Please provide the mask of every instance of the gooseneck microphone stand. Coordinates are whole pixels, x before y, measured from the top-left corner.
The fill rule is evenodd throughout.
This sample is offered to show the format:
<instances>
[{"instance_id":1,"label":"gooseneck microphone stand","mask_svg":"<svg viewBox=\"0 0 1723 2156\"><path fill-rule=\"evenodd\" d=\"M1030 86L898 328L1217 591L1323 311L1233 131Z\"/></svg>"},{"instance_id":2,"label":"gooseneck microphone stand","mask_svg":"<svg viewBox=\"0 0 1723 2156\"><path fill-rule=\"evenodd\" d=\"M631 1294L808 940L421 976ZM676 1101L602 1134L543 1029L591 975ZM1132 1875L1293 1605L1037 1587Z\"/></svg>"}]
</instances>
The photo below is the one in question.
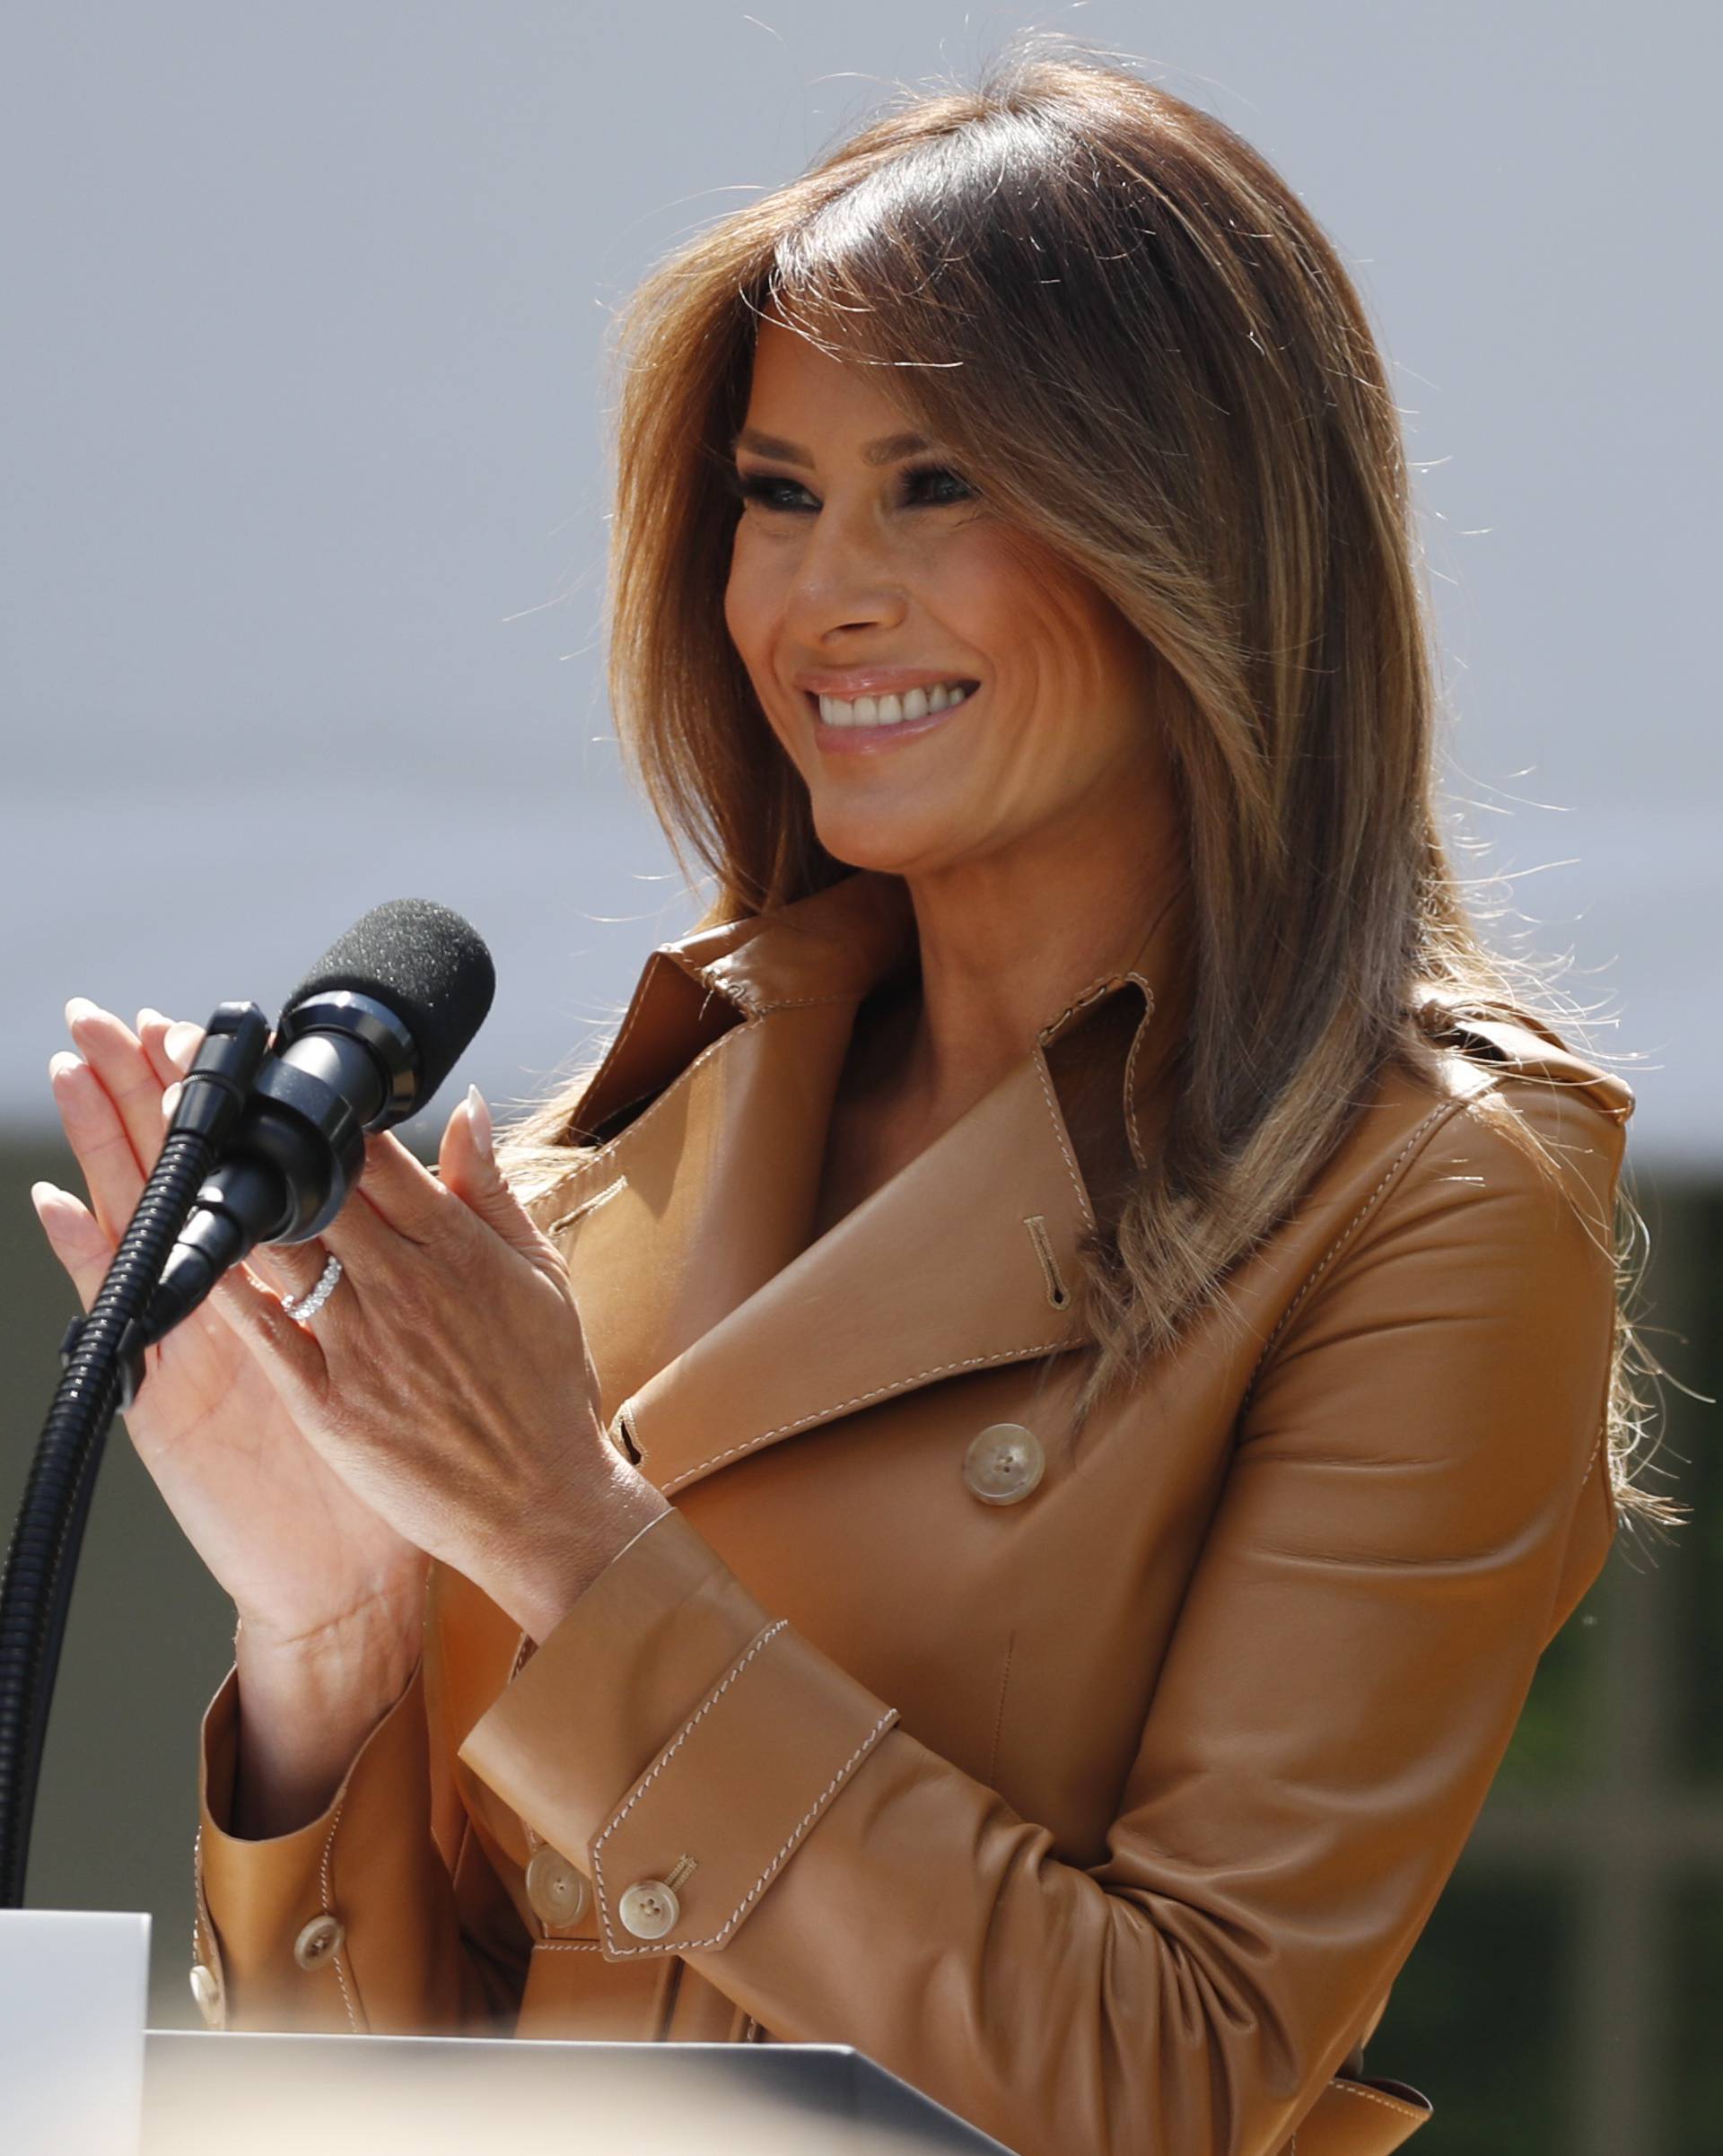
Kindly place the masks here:
<instances>
[{"instance_id":1,"label":"gooseneck microphone stand","mask_svg":"<svg viewBox=\"0 0 1723 2156\"><path fill-rule=\"evenodd\" d=\"M96 1476L114 1414L131 1406L144 1375L145 1317L166 1262L206 1177L237 1125L269 1047L269 1024L257 1003L224 1002L214 1014L163 1141L163 1146L90 1312L70 1323L60 1349L63 1372L39 1443L0 1580L0 1908L22 1908L30 1837L47 1725L74 1575Z\"/></svg>"}]
</instances>

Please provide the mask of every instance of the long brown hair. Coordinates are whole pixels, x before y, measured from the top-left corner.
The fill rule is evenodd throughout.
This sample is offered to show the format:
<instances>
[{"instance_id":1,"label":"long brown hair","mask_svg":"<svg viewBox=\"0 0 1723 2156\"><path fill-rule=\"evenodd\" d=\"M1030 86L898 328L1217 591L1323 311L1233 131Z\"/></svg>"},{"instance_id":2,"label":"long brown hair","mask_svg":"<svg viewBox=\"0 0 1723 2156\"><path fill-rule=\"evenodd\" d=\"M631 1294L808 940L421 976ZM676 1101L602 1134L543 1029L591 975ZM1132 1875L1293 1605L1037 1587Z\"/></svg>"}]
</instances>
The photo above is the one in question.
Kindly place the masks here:
<instances>
[{"instance_id":1,"label":"long brown hair","mask_svg":"<svg viewBox=\"0 0 1723 2156\"><path fill-rule=\"evenodd\" d=\"M1435 1035L1452 1016L1530 1015L1583 1037L1586 1016L1533 962L1487 948L1445 850L1437 780L1433 647L1398 415L1362 303L1334 246L1293 191L1226 125L1078 42L1034 31L1011 39L974 86L906 92L800 178L716 223L656 267L618 315L616 479L608 596L608 680L619 740L687 874L697 864L716 884L703 927L756 914L816 892L848 871L818 842L805 785L773 735L724 624L722 593L736 510L725 467L746 407L756 328L767 309L830 354L879 369L882 389L1006 517L1039 536L1111 598L1158 655L1163 725L1188 839L1195 983L1166 1147L1130 1191L1115 1235L1092 1246L1081 1295L1098 1350L1078 1414L1173 1342L1230 1266L1282 1220L1391 1056L1435 1076ZM1686 1511L1631 1480L1650 1427L1631 1370L1655 1371L1627 1314L1645 1223L1623 1188L1607 1234L1618 1276L1607 1447L1618 1514L1672 1525ZM505 1135L504 1161L525 1184L566 1144L581 1074ZM1500 1127L1541 1153L1517 1116Z\"/></svg>"}]
</instances>

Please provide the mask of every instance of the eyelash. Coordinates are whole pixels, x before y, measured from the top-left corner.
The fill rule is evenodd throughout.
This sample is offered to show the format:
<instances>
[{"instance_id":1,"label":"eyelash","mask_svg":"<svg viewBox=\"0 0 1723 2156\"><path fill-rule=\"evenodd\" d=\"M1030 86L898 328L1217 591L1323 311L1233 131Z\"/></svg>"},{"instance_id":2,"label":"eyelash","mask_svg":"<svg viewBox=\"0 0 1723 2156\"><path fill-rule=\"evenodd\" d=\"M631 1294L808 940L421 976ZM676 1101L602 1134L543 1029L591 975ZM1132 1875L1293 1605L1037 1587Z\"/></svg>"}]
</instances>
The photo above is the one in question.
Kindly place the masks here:
<instances>
[{"instance_id":1,"label":"eyelash","mask_svg":"<svg viewBox=\"0 0 1723 2156\"><path fill-rule=\"evenodd\" d=\"M792 511L792 505L774 499L770 491L780 486L805 492L798 482L770 475L744 475L732 466L727 467L725 475L730 493L741 502L757 502L765 509ZM933 464L906 467L902 476L907 487L925 479L946 478L953 480L965 491L952 501L976 500L975 490L956 473L944 467ZM951 506L951 502L935 502L931 506Z\"/></svg>"}]
</instances>

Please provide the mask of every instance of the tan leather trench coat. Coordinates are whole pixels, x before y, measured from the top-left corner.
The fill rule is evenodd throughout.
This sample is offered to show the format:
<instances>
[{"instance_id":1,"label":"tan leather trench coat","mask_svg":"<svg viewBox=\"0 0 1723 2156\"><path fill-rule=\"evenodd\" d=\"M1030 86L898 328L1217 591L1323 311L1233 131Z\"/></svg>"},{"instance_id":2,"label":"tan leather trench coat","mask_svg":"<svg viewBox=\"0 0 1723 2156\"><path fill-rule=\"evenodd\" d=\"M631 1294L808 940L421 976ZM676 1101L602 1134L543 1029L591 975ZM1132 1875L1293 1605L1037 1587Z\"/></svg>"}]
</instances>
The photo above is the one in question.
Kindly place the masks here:
<instances>
[{"instance_id":1,"label":"tan leather trench coat","mask_svg":"<svg viewBox=\"0 0 1723 2156\"><path fill-rule=\"evenodd\" d=\"M1472 1829L1548 1643L1601 1570L1615 1523L1603 1436L1615 1297L1606 1232L1633 1094L1530 1019L1456 1034L1439 1087L1391 1066L1288 1220L1243 1264L1184 1346L1071 1437L1073 1251L1115 1170L1152 1156L1187 995L1182 896L1154 927L1134 971L1096 982L968 1113L827 1234L809 1239L831 1105L860 999L914 951L902 883L865 871L807 901L656 950L579 1114L596 1144L533 1209L569 1260L613 1437L673 1505L615 1558L537 1651L469 1582L433 1567L422 1663L318 1820L260 1842L228 1833L238 1700L231 1672L204 1720L194 1987L213 2023L235 2028L851 2044L1027 2156L1380 2156L1432 2115L1415 2088L1362 2074L1362 2047ZM1486 1095L1535 1127L1562 1165L1553 1190L1492 1122Z\"/></svg>"}]
</instances>

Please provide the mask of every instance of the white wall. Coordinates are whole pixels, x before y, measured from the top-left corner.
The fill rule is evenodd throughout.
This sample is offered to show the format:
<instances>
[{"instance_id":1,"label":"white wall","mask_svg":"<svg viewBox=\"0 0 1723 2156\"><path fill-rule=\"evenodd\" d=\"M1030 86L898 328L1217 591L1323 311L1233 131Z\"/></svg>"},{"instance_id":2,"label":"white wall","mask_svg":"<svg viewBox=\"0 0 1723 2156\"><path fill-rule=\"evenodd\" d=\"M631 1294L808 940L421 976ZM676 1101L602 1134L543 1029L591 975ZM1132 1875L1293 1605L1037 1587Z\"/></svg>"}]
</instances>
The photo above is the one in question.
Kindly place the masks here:
<instances>
[{"instance_id":1,"label":"white wall","mask_svg":"<svg viewBox=\"0 0 1723 2156\"><path fill-rule=\"evenodd\" d=\"M467 912L497 956L495 1012L463 1069L499 1104L534 1090L627 992L645 950L693 919L656 831L620 788L600 680L604 310L679 236L797 170L904 77L966 74L1017 22L1042 21L1149 61L1168 87L1220 114L1278 163L1339 242L1372 308L1406 411L1457 724L1449 785L1461 830L1491 847L1472 867L1504 870L1535 949L1576 956L1570 985L1620 1010L1609 1046L1640 1052L1637 1159L1715 1170L1723 1145L1701 1067L1722 1048L1708 963L1722 900L1708 570L1716 561L1715 12L1535 0L1024 8L808 4L628 10L538 0L301 0L287 9L210 0L13 9L0 43L0 253L8 328L0 344L0 682L5 732L0 838L8 927L0 1121L51 1125L45 1067L74 992L131 1015L142 1001L200 1019L225 996L274 1002L337 931L380 898L424 894Z\"/></svg>"}]
</instances>

